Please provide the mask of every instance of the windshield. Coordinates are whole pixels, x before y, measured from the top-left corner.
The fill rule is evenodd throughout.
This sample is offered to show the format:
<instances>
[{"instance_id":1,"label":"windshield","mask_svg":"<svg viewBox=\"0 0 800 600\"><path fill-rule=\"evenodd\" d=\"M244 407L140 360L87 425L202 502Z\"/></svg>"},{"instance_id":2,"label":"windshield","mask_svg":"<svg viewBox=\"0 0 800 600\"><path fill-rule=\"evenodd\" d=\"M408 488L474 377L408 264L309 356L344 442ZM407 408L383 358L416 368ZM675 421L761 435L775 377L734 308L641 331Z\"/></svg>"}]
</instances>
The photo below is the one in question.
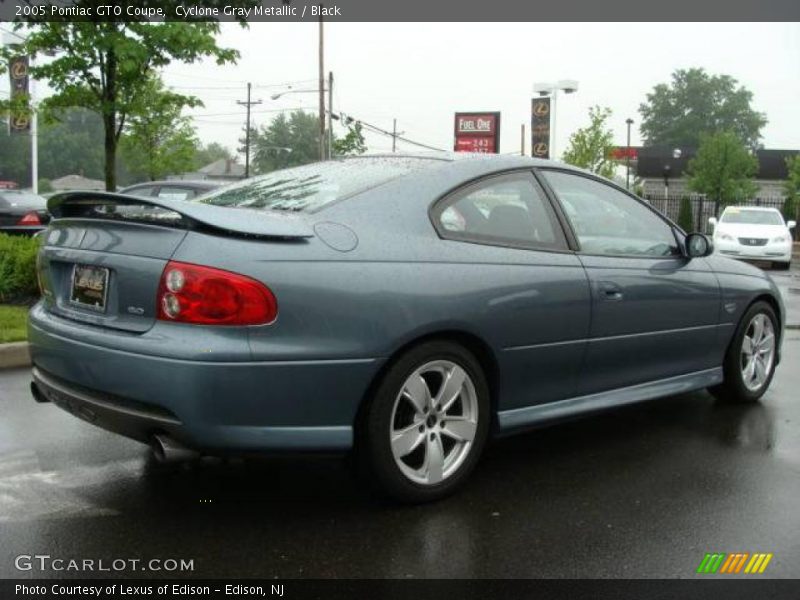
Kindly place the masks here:
<instances>
[{"instance_id":1,"label":"windshield","mask_svg":"<svg viewBox=\"0 0 800 600\"><path fill-rule=\"evenodd\" d=\"M45 210L47 201L43 197L33 194L22 192L0 191L0 206L5 207L15 207L34 210Z\"/></svg>"},{"instance_id":2,"label":"windshield","mask_svg":"<svg viewBox=\"0 0 800 600\"><path fill-rule=\"evenodd\" d=\"M733 224L748 224L771 225L783 225L783 220L780 214L774 211L762 210L755 210L729 209L721 216L721 222Z\"/></svg>"},{"instance_id":3,"label":"windshield","mask_svg":"<svg viewBox=\"0 0 800 600\"><path fill-rule=\"evenodd\" d=\"M276 171L219 189L193 201L225 207L302 212L312 212L334 202L359 193L415 171L439 164L437 160L405 157L367 157L361 158L322 162Z\"/></svg>"}]
</instances>

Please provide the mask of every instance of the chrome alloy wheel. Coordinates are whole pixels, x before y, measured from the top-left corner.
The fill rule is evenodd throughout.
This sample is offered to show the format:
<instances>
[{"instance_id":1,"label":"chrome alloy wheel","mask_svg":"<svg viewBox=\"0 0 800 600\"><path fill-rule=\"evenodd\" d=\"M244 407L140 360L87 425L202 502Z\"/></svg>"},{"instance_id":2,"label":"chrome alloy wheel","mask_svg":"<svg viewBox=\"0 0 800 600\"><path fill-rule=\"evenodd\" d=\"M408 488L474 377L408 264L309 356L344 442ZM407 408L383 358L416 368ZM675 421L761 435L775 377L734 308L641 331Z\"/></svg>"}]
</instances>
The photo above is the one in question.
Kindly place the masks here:
<instances>
[{"instance_id":1,"label":"chrome alloy wheel","mask_svg":"<svg viewBox=\"0 0 800 600\"><path fill-rule=\"evenodd\" d=\"M740 365L744 386L751 391L758 391L766 383L773 366L776 341L774 327L769 317L763 313L758 313L752 319L748 325L743 338L740 357Z\"/></svg>"},{"instance_id":2,"label":"chrome alloy wheel","mask_svg":"<svg viewBox=\"0 0 800 600\"><path fill-rule=\"evenodd\" d=\"M436 360L425 364L414 371L405 381L394 402L390 430L391 449L397 466L408 479L418 484L434 485L446 479L458 470L469 454L476 434L478 418L478 401L474 383L464 368L449 360Z\"/></svg>"}]
</instances>

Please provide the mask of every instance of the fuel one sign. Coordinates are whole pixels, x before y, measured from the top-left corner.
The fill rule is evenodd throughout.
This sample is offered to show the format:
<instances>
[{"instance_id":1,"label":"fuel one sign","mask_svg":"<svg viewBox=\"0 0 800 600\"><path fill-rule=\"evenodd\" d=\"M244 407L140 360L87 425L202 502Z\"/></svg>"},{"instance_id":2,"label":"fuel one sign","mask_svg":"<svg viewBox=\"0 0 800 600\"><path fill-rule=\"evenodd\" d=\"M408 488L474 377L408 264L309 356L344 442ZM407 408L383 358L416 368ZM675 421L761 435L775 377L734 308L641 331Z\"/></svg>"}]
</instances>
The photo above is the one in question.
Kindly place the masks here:
<instances>
[{"instance_id":1,"label":"fuel one sign","mask_svg":"<svg viewBox=\"0 0 800 600\"><path fill-rule=\"evenodd\" d=\"M455 114L455 136L454 151L461 152L499 153L500 112L460 112Z\"/></svg>"}]
</instances>

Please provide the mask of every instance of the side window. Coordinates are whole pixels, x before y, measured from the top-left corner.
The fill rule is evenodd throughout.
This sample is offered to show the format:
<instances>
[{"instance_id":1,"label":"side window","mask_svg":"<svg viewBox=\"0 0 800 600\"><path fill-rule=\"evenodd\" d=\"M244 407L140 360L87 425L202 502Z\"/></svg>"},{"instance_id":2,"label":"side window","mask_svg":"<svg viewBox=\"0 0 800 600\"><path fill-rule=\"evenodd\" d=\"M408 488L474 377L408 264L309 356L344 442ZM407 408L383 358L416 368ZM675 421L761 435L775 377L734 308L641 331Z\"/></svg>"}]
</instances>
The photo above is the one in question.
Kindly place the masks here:
<instances>
[{"instance_id":1,"label":"side window","mask_svg":"<svg viewBox=\"0 0 800 600\"><path fill-rule=\"evenodd\" d=\"M572 225L583 252L591 254L646 256L673 256L680 252L671 226L645 205L615 188L593 179L560 171L542 170L544 176L555 193Z\"/></svg>"},{"instance_id":2,"label":"side window","mask_svg":"<svg viewBox=\"0 0 800 600\"><path fill-rule=\"evenodd\" d=\"M435 206L432 215L436 227L442 238L488 244L533 247L542 247L548 249L567 249L567 244L553 211L531 175L526 172L492 177L458 191Z\"/></svg>"},{"instance_id":3,"label":"side window","mask_svg":"<svg viewBox=\"0 0 800 600\"><path fill-rule=\"evenodd\" d=\"M138 197L144 197L142 198L152 197L156 188L150 185L144 186L139 186L128 191L126 194Z\"/></svg>"}]
</instances>

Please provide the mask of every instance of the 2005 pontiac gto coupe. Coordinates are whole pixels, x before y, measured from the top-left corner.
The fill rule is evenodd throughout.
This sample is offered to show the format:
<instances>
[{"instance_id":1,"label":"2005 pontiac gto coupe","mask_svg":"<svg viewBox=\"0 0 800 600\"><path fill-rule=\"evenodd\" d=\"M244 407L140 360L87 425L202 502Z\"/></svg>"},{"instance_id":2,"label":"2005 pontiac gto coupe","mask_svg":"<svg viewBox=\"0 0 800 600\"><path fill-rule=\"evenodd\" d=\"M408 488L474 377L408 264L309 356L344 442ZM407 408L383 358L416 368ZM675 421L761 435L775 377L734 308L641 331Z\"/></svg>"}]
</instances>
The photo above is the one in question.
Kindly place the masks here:
<instances>
[{"instance_id":1,"label":"2005 pontiac gto coupe","mask_svg":"<svg viewBox=\"0 0 800 600\"><path fill-rule=\"evenodd\" d=\"M353 451L373 482L394 498L416 502L441 497L461 484L475 466L487 438L598 410L705 387L725 401L754 402L766 392L779 359L784 313L778 289L758 268L713 254L708 237L685 233L639 198L594 175L559 164L519 157L390 155L341 159L275 172L217 190L193 202L89 192L62 193L49 201L53 219L43 237L38 266L43 298L29 314L34 395L99 426L148 443L162 456L288 451Z\"/></svg>"}]
</instances>

